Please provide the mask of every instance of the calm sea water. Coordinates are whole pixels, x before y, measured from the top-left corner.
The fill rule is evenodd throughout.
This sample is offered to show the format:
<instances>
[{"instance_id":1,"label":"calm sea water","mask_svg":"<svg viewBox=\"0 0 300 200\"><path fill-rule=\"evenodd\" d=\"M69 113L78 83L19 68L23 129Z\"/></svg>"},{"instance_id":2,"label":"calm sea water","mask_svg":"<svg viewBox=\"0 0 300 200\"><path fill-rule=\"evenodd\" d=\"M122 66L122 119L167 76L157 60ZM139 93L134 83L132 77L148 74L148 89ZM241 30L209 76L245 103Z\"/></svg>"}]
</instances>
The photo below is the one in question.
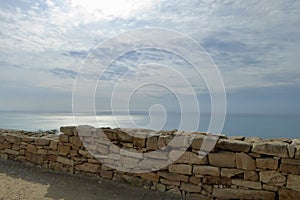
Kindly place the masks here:
<instances>
[{"instance_id":1,"label":"calm sea water","mask_svg":"<svg viewBox=\"0 0 300 200\"><path fill-rule=\"evenodd\" d=\"M265 138L279 137L292 138L300 138L300 115L273 115L251 114L227 114L225 124L222 133L231 136L243 135L244 136L255 136ZM59 129L60 126L75 125L73 114L69 113L28 113L6 112L0 112L0 128L7 129L21 129L31 131L55 129ZM110 127L134 127L138 126L148 128L153 128L150 117L144 113L133 113L130 118L124 114L118 114L113 116L112 114L103 112L104 113L98 113L96 118L95 116L82 115L79 122L76 123L77 125L82 124L88 124L93 126ZM163 129L170 130L179 128L180 119L180 115L175 113L167 115L166 123L164 124ZM207 131L210 118L210 114L201 114L199 127L198 131ZM193 123L194 116L191 113L189 121ZM153 120L161 118L153 116ZM95 119L97 119L98 124L95 124ZM135 124L133 126L131 118Z\"/></svg>"}]
</instances>

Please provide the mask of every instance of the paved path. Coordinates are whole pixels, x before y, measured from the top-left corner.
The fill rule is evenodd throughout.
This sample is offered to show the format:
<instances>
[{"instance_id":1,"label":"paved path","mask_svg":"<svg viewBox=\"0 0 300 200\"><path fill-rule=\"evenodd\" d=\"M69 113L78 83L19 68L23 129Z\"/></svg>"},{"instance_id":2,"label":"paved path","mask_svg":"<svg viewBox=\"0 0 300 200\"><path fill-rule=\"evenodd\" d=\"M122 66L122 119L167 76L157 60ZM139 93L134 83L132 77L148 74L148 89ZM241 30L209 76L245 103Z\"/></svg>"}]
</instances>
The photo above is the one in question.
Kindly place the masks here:
<instances>
[{"instance_id":1,"label":"paved path","mask_svg":"<svg viewBox=\"0 0 300 200\"><path fill-rule=\"evenodd\" d=\"M74 175L65 174L44 169L39 168L35 166L29 166L22 163L4 160L0 159L0 200L16 199L28 199L32 200L49 199L56 199L75 200L79 199L98 200L167 200L171 199L174 200L181 199L159 192L149 191L130 185L104 180L99 181L99 179L94 178L90 178Z\"/></svg>"}]
</instances>

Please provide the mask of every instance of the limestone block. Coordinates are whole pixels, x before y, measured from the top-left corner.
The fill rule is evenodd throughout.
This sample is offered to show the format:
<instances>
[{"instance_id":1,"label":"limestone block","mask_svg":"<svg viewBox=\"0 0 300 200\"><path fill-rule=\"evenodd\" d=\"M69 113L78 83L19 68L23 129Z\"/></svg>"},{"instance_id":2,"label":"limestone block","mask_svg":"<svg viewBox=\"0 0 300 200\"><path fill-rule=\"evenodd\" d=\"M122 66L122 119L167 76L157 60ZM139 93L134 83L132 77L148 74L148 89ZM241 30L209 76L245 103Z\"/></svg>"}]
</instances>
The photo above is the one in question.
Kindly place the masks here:
<instances>
[{"instance_id":1,"label":"limestone block","mask_svg":"<svg viewBox=\"0 0 300 200\"><path fill-rule=\"evenodd\" d=\"M286 179L286 177L279 172L278 172L274 170L271 170L267 171L263 171L259 172L260 181L269 185L273 185L277 186L282 184L285 183Z\"/></svg>"},{"instance_id":2,"label":"limestone block","mask_svg":"<svg viewBox=\"0 0 300 200\"><path fill-rule=\"evenodd\" d=\"M37 149L35 145L28 144L26 150L29 154L30 153L36 154L37 153Z\"/></svg>"},{"instance_id":3,"label":"limestone block","mask_svg":"<svg viewBox=\"0 0 300 200\"><path fill-rule=\"evenodd\" d=\"M220 167L224 167L235 168L236 166L236 154L234 153L229 152L226 152L222 153L209 153L208 156L209 163L214 166Z\"/></svg>"},{"instance_id":4,"label":"limestone block","mask_svg":"<svg viewBox=\"0 0 300 200\"><path fill-rule=\"evenodd\" d=\"M76 165L75 168L77 170L88 172L96 173L100 171L100 165L98 164L87 163L83 163L83 164Z\"/></svg>"},{"instance_id":5,"label":"limestone block","mask_svg":"<svg viewBox=\"0 0 300 200\"><path fill-rule=\"evenodd\" d=\"M170 152L169 156L172 161L174 160L175 162L175 158L179 158L176 161L176 163L180 163L195 164L208 164L207 157L200 157L195 153L187 151L174 150ZM182 156L179 156L180 155Z\"/></svg>"},{"instance_id":6,"label":"limestone block","mask_svg":"<svg viewBox=\"0 0 300 200\"><path fill-rule=\"evenodd\" d=\"M247 181L239 179L232 179L232 184L239 186L245 187L251 189L261 190L262 188L261 182L257 181Z\"/></svg>"},{"instance_id":7,"label":"limestone block","mask_svg":"<svg viewBox=\"0 0 300 200\"><path fill-rule=\"evenodd\" d=\"M233 169L221 168L221 176L230 177L231 177L235 176L239 174L243 174L244 172L244 170L238 169Z\"/></svg>"},{"instance_id":8,"label":"limestone block","mask_svg":"<svg viewBox=\"0 0 300 200\"><path fill-rule=\"evenodd\" d=\"M192 167L191 165L183 164L171 164L173 165L169 165L169 171L172 172L176 173L183 174L191 175L192 173Z\"/></svg>"},{"instance_id":9,"label":"limestone block","mask_svg":"<svg viewBox=\"0 0 300 200\"><path fill-rule=\"evenodd\" d=\"M166 179L173 181L177 181L188 182L189 178L188 176L180 174L173 173L167 172L158 172L158 175Z\"/></svg>"},{"instance_id":10,"label":"limestone block","mask_svg":"<svg viewBox=\"0 0 300 200\"><path fill-rule=\"evenodd\" d=\"M298 174L299 176L300 172L300 167L299 165L295 165L281 164L280 167L280 171L283 172L289 173L292 174Z\"/></svg>"},{"instance_id":11,"label":"limestone block","mask_svg":"<svg viewBox=\"0 0 300 200\"><path fill-rule=\"evenodd\" d=\"M288 174L287 183L286 188L298 191L299 193L300 191L300 176L298 175Z\"/></svg>"},{"instance_id":12,"label":"limestone block","mask_svg":"<svg viewBox=\"0 0 300 200\"><path fill-rule=\"evenodd\" d=\"M210 166L194 165L193 168L193 172L196 176L199 175L204 175L219 176L220 174L220 169L218 167Z\"/></svg>"},{"instance_id":13,"label":"limestone block","mask_svg":"<svg viewBox=\"0 0 300 200\"><path fill-rule=\"evenodd\" d=\"M181 186L181 190L183 190L189 192L200 193L201 191L201 186L192 184L190 183L182 183Z\"/></svg>"},{"instance_id":14,"label":"limestone block","mask_svg":"<svg viewBox=\"0 0 300 200\"><path fill-rule=\"evenodd\" d=\"M257 172L255 171L247 171L247 169L244 173L244 180L255 181L259 180L259 177Z\"/></svg>"},{"instance_id":15,"label":"limestone block","mask_svg":"<svg viewBox=\"0 0 300 200\"><path fill-rule=\"evenodd\" d=\"M173 181L162 178L161 177L160 182L165 185L169 185L180 186L180 181Z\"/></svg>"},{"instance_id":16,"label":"limestone block","mask_svg":"<svg viewBox=\"0 0 300 200\"><path fill-rule=\"evenodd\" d=\"M286 189L282 188L283 189L279 189L279 200L295 200L299 198L300 196L300 192Z\"/></svg>"},{"instance_id":17,"label":"limestone block","mask_svg":"<svg viewBox=\"0 0 300 200\"><path fill-rule=\"evenodd\" d=\"M278 159L266 158L257 158L256 161L256 165L258 168L265 169L278 169Z\"/></svg>"},{"instance_id":18,"label":"limestone block","mask_svg":"<svg viewBox=\"0 0 300 200\"><path fill-rule=\"evenodd\" d=\"M36 138L34 141L35 144L38 145L44 146L49 145L50 141L49 139L43 138Z\"/></svg>"},{"instance_id":19,"label":"limestone block","mask_svg":"<svg viewBox=\"0 0 300 200\"><path fill-rule=\"evenodd\" d=\"M256 168L255 160L250 156L245 153L241 152L243 153L237 153L236 156L236 162L237 168L241 169L250 170L255 170Z\"/></svg>"},{"instance_id":20,"label":"limestone block","mask_svg":"<svg viewBox=\"0 0 300 200\"><path fill-rule=\"evenodd\" d=\"M65 134L70 136L73 135L77 135L77 131L75 126L63 126L65 127L60 127L60 132L64 133Z\"/></svg>"},{"instance_id":21,"label":"limestone block","mask_svg":"<svg viewBox=\"0 0 300 200\"><path fill-rule=\"evenodd\" d=\"M242 141L238 140L226 139L220 139L217 144L216 146L217 148L231 151L238 152L249 152L249 151L252 146L253 145L249 142Z\"/></svg>"},{"instance_id":22,"label":"limestone block","mask_svg":"<svg viewBox=\"0 0 300 200\"><path fill-rule=\"evenodd\" d=\"M59 162L66 165L73 165L73 160L60 156L57 157L57 162Z\"/></svg>"},{"instance_id":23,"label":"limestone block","mask_svg":"<svg viewBox=\"0 0 300 200\"><path fill-rule=\"evenodd\" d=\"M282 142L261 142L259 143L254 143L253 145L252 152L268 155L272 155L285 158L289 158L289 157L287 149L287 145L289 144Z\"/></svg>"}]
</instances>

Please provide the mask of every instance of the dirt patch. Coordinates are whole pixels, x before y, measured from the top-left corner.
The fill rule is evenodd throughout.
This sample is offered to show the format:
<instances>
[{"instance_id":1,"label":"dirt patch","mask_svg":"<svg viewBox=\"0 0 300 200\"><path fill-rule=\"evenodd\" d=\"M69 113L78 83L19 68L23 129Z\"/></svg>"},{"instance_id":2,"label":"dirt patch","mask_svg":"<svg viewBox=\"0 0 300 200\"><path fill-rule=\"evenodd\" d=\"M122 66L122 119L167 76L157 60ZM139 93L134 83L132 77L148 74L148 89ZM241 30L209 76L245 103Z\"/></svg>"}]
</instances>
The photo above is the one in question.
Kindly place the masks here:
<instances>
[{"instance_id":1,"label":"dirt patch","mask_svg":"<svg viewBox=\"0 0 300 200\"><path fill-rule=\"evenodd\" d=\"M36 166L30 166L20 162L8 161L0 159L0 200L13 199L15 200L20 199L40 200L41 199L63 199L68 200L83 199L112 200L151 200L155 199L162 200L178 200L181 198L174 196L159 192L145 190L131 185L93 178L67 174L52 171L40 168Z\"/></svg>"}]
</instances>

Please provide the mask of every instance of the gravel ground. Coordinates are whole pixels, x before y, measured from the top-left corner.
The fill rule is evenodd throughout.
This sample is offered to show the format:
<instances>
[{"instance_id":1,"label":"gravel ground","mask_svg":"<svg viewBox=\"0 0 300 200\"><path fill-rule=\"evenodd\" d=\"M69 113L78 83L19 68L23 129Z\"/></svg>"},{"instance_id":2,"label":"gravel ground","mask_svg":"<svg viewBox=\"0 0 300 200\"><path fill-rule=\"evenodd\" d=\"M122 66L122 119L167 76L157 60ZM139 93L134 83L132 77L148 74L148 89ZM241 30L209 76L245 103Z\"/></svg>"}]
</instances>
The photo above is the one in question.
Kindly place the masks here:
<instances>
[{"instance_id":1,"label":"gravel ground","mask_svg":"<svg viewBox=\"0 0 300 200\"><path fill-rule=\"evenodd\" d=\"M49 199L63 199L68 200L83 199L94 200L92 199L103 200L170 200L178 200L181 199L164 193L152 191L148 191L131 185L93 178L74 175L65 174L44 169L34 166L30 166L20 162L8 161L0 159L0 200L7 200L28 199L32 200Z\"/></svg>"}]
</instances>

